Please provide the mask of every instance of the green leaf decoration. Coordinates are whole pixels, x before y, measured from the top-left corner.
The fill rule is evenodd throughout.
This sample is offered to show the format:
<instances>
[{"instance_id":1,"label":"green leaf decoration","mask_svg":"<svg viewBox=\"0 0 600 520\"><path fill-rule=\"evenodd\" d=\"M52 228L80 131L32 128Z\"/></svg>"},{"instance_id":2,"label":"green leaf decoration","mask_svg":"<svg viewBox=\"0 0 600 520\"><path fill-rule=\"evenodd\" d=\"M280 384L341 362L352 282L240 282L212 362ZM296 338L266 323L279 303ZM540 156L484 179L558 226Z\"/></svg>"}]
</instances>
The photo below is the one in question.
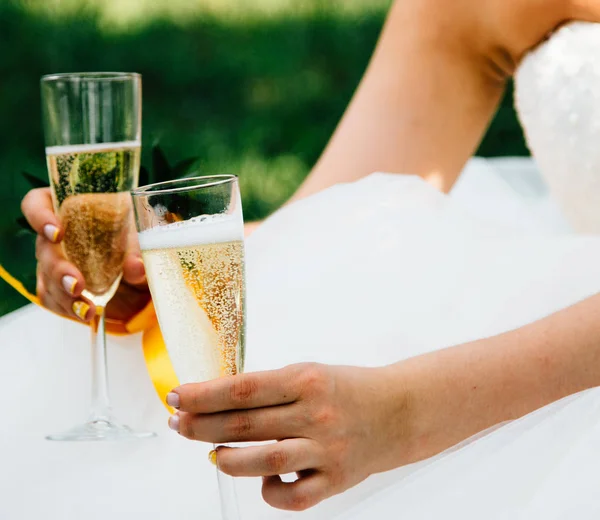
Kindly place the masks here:
<instances>
[{"instance_id":1,"label":"green leaf decoration","mask_svg":"<svg viewBox=\"0 0 600 520\"><path fill-rule=\"evenodd\" d=\"M172 172L171 168L162 149L157 145L155 145L152 150L152 180L154 183L159 182L164 182L173 179Z\"/></svg>"},{"instance_id":2,"label":"green leaf decoration","mask_svg":"<svg viewBox=\"0 0 600 520\"><path fill-rule=\"evenodd\" d=\"M143 166L140 167L139 180L139 185L142 186L147 185L151 183L151 178L149 170Z\"/></svg>"},{"instance_id":3,"label":"green leaf decoration","mask_svg":"<svg viewBox=\"0 0 600 520\"><path fill-rule=\"evenodd\" d=\"M16 221L17 226L20 228L20 231L24 231L31 234L35 235L36 233L27 220L23 217L19 217Z\"/></svg>"},{"instance_id":4,"label":"green leaf decoration","mask_svg":"<svg viewBox=\"0 0 600 520\"><path fill-rule=\"evenodd\" d=\"M37 290L37 280L36 276L30 273L26 273L20 281L26 289L26 290L35 295Z\"/></svg>"},{"instance_id":5,"label":"green leaf decoration","mask_svg":"<svg viewBox=\"0 0 600 520\"><path fill-rule=\"evenodd\" d=\"M23 176L33 189L40 188L48 187L49 185L47 178L42 179L39 177L23 171L22 174Z\"/></svg>"},{"instance_id":6,"label":"green leaf decoration","mask_svg":"<svg viewBox=\"0 0 600 520\"><path fill-rule=\"evenodd\" d=\"M21 281L28 291L35 294L36 290L36 272L35 249L35 237L30 233L18 228L15 224L14 229L10 229L1 235L2 244L0 261L7 271L20 281Z\"/></svg>"},{"instance_id":7,"label":"green leaf decoration","mask_svg":"<svg viewBox=\"0 0 600 520\"><path fill-rule=\"evenodd\" d=\"M172 179L183 177L187 175L192 166L193 166L200 160L196 157L191 157L180 162L176 164L172 171Z\"/></svg>"}]
</instances>

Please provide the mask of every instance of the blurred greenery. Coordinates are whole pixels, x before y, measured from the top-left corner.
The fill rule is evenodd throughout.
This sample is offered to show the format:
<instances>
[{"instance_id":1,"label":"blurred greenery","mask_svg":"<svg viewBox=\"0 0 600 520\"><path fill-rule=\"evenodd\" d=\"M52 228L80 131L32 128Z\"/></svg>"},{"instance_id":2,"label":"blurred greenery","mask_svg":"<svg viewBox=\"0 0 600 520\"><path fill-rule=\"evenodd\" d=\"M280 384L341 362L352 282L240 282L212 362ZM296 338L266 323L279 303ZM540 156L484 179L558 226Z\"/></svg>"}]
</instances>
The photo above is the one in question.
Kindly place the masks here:
<instances>
[{"instance_id":1,"label":"blurred greenery","mask_svg":"<svg viewBox=\"0 0 600 520\"><path fill-rule=\"evenodd\" d=\"M263 217L284 201L304 178L327 141L363 73L383 23L390 0L319 0L296 2L285 0L207 0L201 3L178 0L3 0L0 4L0 39L4 51L0 56L3 79L0 85L0 175L4 176L0 196L0 257L10 271L34 273L33 241L25 235L16 232L13 224L19 215L19 201L30 185L19 173L24 170L40 178L46 177L39 103L39 76L54 72L128 70L140 72L144 79L144 164L150 164L151 144L159 142L168 157L175 161L198 155L203 173L238 173L241 179L246 220ZM509 93L478 153L486 156L527 154ZM5 284L0 283L0 316L26 303Z\"/></svg>"}]
</instances>

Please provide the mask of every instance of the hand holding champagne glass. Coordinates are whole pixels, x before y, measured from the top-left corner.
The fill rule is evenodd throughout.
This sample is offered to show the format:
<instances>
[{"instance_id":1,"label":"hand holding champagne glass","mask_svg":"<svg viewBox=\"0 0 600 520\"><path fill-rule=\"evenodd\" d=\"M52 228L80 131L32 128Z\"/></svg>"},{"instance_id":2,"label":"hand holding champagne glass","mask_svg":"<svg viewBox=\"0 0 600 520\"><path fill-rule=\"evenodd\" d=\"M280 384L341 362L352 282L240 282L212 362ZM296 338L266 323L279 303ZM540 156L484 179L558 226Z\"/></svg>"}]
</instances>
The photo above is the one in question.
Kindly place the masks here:
<instances>
[{"instance_id":1,"label":"hand holding champagne glass","mask_svg":"<svg viewBox=\"0 0 600 520\"><path fill-rule=\"evenodd\" d=\"M62 245L65 255L81 272L85 280L84 297L96 307L96 315L92 324L92 411L86 423L67 432L49 436L49 440L116 440L152 436L152 433L137 433L115 421L112 417L108 393L104 309L115 293L120 283L129 230L132 223L131 198L129 191L137 186L140 163L141 135L141 77L136 74L115 73L52 74L41 79L42 101L47 161L54 208L64 230Z\"/></svg>"},{"instance_id":2,"label":"hand holding champagne glass","mask_svg":"<svg viewBox=\"0 0 600 520\"><path fill-rule=\"evenodd\" d=\"M245 298L244 268L243 219L238 183L236 176L221 175L178 180L142 187L132 192L140 243L150 289L161 329L171 361L181 384L201 382L242 372L244 364ZM223 519L237 520L239 516L233 479L218 471Z\"/></svg>"}]
</instances>

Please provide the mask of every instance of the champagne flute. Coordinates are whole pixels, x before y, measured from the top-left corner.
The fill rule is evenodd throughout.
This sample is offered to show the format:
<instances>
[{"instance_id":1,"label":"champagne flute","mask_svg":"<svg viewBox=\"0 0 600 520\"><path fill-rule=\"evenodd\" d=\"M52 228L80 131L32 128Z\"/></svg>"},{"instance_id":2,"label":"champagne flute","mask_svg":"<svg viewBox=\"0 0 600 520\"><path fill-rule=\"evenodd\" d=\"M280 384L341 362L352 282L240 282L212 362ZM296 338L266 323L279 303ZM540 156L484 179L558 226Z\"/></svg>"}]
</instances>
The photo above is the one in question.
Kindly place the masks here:
<instances>
[{"instance_id":1,"label":"champagne flute","mask_svg":"<svg viewBox=\"0 0 600 520\"><path fill-rule=\"evenodd\" d=\"M141 249L151 292L159 323L173 367L181 384L200 382L237 374L243 371L244 364L245 334L244 227L238 179L230 174L182 179L160 183L133 190L133 201ZM233 479L217 470L223 519L238 520L239 514Z\"/></svg>"},{"instance_id":2,"label":"champagne flute","mask_svg":"<svg viewBox=\"0 0 600 520\"><path fill-rule=\"evenodd\" d=\"M42 105L47 161L54 208L64 230L62 245L65 255L83 274L87 286L83 294L97 309L92 325L92 399L91 412L87 422L63 433L49 435L46 439L59 441L120 440L153 436L153 433L135 432L113 420L109 398L107 374L105 324L105 308L119 286L132 218L130 190L137 186L140 166L141 134L141 76L129 73L83 73L47 75L41 79Z\"/></svg>"}]
</instances>

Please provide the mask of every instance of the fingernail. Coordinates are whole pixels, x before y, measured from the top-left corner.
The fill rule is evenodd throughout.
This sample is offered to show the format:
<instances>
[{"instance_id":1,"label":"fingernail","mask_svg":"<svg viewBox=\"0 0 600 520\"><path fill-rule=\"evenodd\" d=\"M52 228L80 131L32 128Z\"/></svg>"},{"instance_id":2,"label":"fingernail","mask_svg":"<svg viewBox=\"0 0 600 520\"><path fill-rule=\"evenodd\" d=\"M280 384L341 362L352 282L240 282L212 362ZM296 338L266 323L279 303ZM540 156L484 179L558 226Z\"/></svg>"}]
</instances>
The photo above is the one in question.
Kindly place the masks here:
<instances>
[{"instance_id":1,"label":"fingernail","mask_svg":"<svg viewBox=\"0 0 600 520\"><path fill-rule=\"evenodd\" d=\"M43 231L46 238L50 241L54 243L56 243L59 233L59 229L55 226L51 224L48 224L44 226Z\"/></svg>"},{"instance_id":2,"label":"fingernail","mask_svg":"<svg viewBox=\"0 0 600 520\"><path fill-rule=\"evenodd\" d=\"M75 294L75 290L78 282L78 280L72 276L68 275L64 275L62 279L62 284L64 289L68 294L73 295Z\"/></svg>"},{"instance_id":3,"label":"fingernail","mask_svg":"<svg viewBox=\"0 0 600 520\"><path fill-rule=\"evenodd\" d=\"M75 301L72 306L72 310L77 316L80 320L85 321L86 317L87 314L90 309L90 306L86 303L82 301Z\"/></svg>"},{"instance_id":4,"label":"fingernail","mask_svg":"<svg viewBox=\"0 0 600 520\"><path fill-rule=\"evenodd\" d=\"M217 466L217 451L215 450L211 450L208 455L208 458L209 462L215 466Z\"/></svg>"},{"instance_id":5,"label":"fingernail","mask_svg":"<svg viewBox=\"0 0 600 520\"><path fill-rule=\"evenodd\" d=\"M179 433L180 429L180 419L179 415L175 414L177 415L172 415L169 419L168 424L170 429L174 431Z\"/></svg>"},{"instance_id":6,"label":"fingernail","mask_svg":"<svg viewBox=\"0 0 600 520\"><path fill-rule=\"evenodd\" d=\"M166 400L167 404L172 407L176 409L179 409L180 405L180 399L179 395L173 392L171 392L167 395Z\"/></svg>"}]
</instances>

